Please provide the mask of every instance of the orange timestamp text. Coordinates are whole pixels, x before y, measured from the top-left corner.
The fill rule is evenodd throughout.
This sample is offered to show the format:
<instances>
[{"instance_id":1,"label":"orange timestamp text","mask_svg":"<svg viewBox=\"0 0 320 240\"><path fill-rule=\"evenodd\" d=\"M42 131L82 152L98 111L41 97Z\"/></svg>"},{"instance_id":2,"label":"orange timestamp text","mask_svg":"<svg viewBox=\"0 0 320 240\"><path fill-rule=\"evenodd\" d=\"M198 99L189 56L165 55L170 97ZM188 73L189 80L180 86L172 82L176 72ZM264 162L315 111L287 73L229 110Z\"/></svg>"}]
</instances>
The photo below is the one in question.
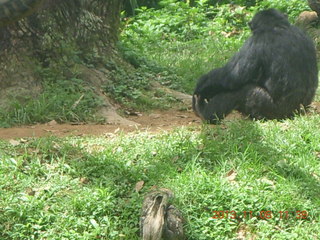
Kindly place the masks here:
<instances>
[{"instance_id":1,"label":"orange timestamp text","mask_svg":"<svg viewBox=\"0 0 320 240\"><path fill-rule=\"evenodd\" d=\"M222 210L218 211L213 211L213 215L212 218L215 219L237 219L241 218L248 219L254 218L254 217L258 219L265 220L276 218L278 218L281 220L287 219L291 219L293 218L299 220L307 219L308 217L308 212L306 211L280 211L276 212L270 211L261 211L257 212L249 211L243 211L239 212L231 210Z\"/></svg>"}]
</instances>

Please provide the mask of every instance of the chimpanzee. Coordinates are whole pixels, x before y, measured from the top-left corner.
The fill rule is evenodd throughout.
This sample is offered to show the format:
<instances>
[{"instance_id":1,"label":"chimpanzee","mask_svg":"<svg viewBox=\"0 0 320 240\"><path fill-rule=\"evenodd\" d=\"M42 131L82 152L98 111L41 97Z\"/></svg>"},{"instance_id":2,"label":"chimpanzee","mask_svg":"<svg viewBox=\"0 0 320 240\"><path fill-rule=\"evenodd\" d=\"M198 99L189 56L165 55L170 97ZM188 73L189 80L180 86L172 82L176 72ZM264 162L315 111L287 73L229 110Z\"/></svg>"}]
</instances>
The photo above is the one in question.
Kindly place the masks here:
<instances>
[{"instance_id":1,"label":"chimpanzee","mask_svg":"<svg viewBox=\"0 0 320 240\"><path fill-rule=\"evenodd\" d=\"M193 97L193 108L197 116L210 123L216 123L222 119L234 109L255 119L282 119L290 117L303 106L305 107L309 105L313 99L318 85L318 73L315 47L312 40L302 31L289 23L287 16L275 9L267 9L257 13L249 24L253 35L246 41L242 47L227 64L220 68L217 68L202 76L198 81Z\"/></svg>"}]
</instances>

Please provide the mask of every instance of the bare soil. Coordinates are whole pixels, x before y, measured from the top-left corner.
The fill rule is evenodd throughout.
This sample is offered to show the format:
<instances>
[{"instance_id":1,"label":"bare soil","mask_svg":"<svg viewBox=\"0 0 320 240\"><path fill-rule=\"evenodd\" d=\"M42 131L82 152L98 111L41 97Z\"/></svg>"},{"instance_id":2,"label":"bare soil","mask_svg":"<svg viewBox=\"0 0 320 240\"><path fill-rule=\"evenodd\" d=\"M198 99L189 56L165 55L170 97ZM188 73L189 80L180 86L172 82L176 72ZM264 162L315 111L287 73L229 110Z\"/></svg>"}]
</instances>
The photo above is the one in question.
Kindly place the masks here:
<instances>
[{"instance_id":1,"label":"bare soil","mask_svg":"<svg viewBox=\"0 0 320 240\"><path fill-rule=\"evenodd\" d=\"M167 111L155 111L151 113L142 113L135 116L127 116L126 119L128 119L131 124L59 124L54 121L44 124L40 124L29 126L23 126L8 128L0 128L0 139L11 139L32 137L55 136L59 137L70 136L96 136L107 135L111 133L116 133L120 131L124 132L143 131L158 132L165 131L169 131L177 127L186 126L201 126L201 121L191 110L185 111L179 111L175 109ZM320 102L314 102L311 106L311 112L318 114L320 114ZM243 116L237 112L233 112L227 116L228 120L243 118Z\"/></svg>"},{"instance_id":2,"label":"bare soil","mask_svg":"<svg viewBox=\"0 0 320 240\"><path fill-rule=\"evenodd\" d=\"M146 114L143 113L136 116L129 116L126 118L133 123L132 125L116 124L59 124L54 121L44 124L40 124L29 126L22 126L10 128L0 128L0 139L10 139L32 137L55 136L61 137L73 135L75 136L96 135L94 136L104 135L121 131L126 132L130 132L139 130L142 131L150 131L155 132L165 130L169 130L179 126L201 125L200 119L194 115L193 111L181 111L171 110L169 111L158 111Z\"/></svg>"}]
</instances>

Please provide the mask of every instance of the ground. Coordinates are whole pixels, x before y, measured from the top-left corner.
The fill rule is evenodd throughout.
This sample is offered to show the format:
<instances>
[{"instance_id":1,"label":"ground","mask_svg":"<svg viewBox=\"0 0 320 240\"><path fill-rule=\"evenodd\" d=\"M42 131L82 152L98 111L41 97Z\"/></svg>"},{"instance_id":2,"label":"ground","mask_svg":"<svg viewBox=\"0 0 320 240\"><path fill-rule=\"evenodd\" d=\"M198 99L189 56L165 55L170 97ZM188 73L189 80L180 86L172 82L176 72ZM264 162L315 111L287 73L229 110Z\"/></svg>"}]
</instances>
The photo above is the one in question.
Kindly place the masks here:
<instances>
[{"instance_id":1,"label":"ground","mask_svg":"<svg viewBox=\"0 0 320 240\"><path fill-rule=\"evenodd\" d=\"M73 135L77 136L92 135L105 135L120 132L118 131L131 132L136 130L158 132L169 130L179 126L197 126L201 125L201 120L197 117L196 117L192 111L183 111L171 110L169 111L156 111L152 113L145 114L143 113L138 116L129 116L128 119L138 124L135 125L126 125L118 124L120 125L96 124L58 124L54 121L44 124L40 124L29 126L24 126L9 128L0 128L0 139L10 139L32 137L50 136L51 135L60 137ZM240 115L236 113L229 115L228 119L240 117Z\"/></svg>"},{"instance_id":2,"label":"ground","mask_svg":"<svg viewBox=\"0 0 320 240\"><path fill-rule=\"evenodd\" d=\"M57 124L55 121L44 124L40 124L29 126L24 126L9 128L4 128L0 129L0 139L10 139L30 137L39 137L52 135L61 137L63 136L76 135L80 136L85 135L103 135L113 133L120 131L129 132L137 130L146 130L155 131L168 130L177 126L200 125L200 120L190 111L177 111L173 110L162 112L158 111L148 114L143 114L140 116L129 116L128 119L138 124L135 125L125 125L121 124L117 125L113 124L76 124L78 125L70 124Z\"/></svg>"},{"instance_id":3,"label":"ground","mask_svg":"<svg viewBox=\"0 0 320 240\"><path fill-rule=\"evenodd\" d=\"M0 128L0 139L11 139L31 137L56 136L60 137L69 136L80 136L91 135L98 136L112 134L121 131L125 132L142 131L158 132L171 130L176 127L187 126L197 126L201 125L201 120L195 115L191 109L184 111L180 111L176 109L165 111L155 111L151 113L139 113L134 116L127 116L127 119L131 121L133 125L121 124L59 124L54 121L44 124L40 124L29 126L24 126L8 128ZM320 102L313 102L310 111L318 114L320 113ZM237 112L234 112L227 116L226 120L245 118Z\"/></svg>"}]
</instances>

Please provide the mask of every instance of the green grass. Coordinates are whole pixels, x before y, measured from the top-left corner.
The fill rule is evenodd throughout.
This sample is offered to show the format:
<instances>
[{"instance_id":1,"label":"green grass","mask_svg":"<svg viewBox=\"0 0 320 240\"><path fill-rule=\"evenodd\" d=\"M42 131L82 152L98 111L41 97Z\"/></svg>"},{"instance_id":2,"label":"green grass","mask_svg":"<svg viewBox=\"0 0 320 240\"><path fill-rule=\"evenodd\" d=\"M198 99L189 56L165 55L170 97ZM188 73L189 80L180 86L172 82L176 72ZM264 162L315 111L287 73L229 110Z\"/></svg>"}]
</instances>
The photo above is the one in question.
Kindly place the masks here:
<instances>
[{"instance_id":1,"label":"green grass","mask_svg":"<svg viewBox=\"0 0 320 240\"><path fill-rule=\"evenodd\" d=\"M185 42L179 41L170 41L148 42L138 38L131 41L137 42L142 41L141 46L135 43L134 45L127 45L126 48L133 49L137 49L133 52L135 53L134 60L128 59L131 61L136 62L140 57L138 56L145 56L144 60L149 66L150 70L156 72L160 69L159 76L162 76L168 70L171 74L170 85L174 88L188 93L192 93L197 80L199 77L214 68L219 67L226 63L240 48L249 33L244 32L239 35L233 37L229 39L222 36L209 37L202 39L197 39ZM176 78L173 77L175 73Z\"/></svg>"},{"instance_id":2,"label":"green grass","mask_svg":"<svg viewBox=\"0 0 320 240\"><path fill-rule=\"evenodd\" d=\"M255 236L259 239L316 239L320 234L320 141L319 116L311 115L297 117L293 120L258 122L240 120L227 122L219 126L205 126L197 128L179 128L170 133L156 134L145 132L117 135L113 137L81 137L28 139L16 146L4 141L0 141L0 239L138 239L138 227L140 209L144 194L153 186L169 188L175 192L174 204L180 209L187 220L185 228L189 239L236 239L237 235L245 231L248 236ZM214 211L236 211L240 219L213 219ZM259 211L272 211L272 218L267 220L260 219ZM309 211L308 219L296 219L296 211ZM140 193L135 192L135 184L142 180L146 183ZM289 218L280 219L280 211L290 211ZM252 218L243 218L243 211L252 211ZM235 173L233 179L226 177L232 171Z\"/></svg>"},{"instance_id":3,"label":"green grass","mask_svg":"<svg viewBox=\"0 0 320 240\"><path fill-rule=\"evenodd\" d=\"M207 1L200 2L194 7L190 7L186 4L180 1L168 1L165 8L155 9L148 9L144 7L137 10L137 15L131 18L124 18L121 35L121 49L129 62L136 66L146 65L152 70L159 71L159 69L164 69L177 75L177 78L171 82L173 86L188 93L192 93L197 80L202 75L214 68L222 66L239 50L244 42L251 35L248 25L254 14L260 10L272 7L287 13L291 23L294 23L298 15L303 11L309 9L307 1L289 0L291 1L269 0L267 1L260 1L254 6L249 7L247 1L240 1L235 4L225 4L229 1L213 6L209 5Z\"/></svg>"},{"instance_id":4,"label":"green grass","mask_svg":"<svg viewBox=\"0 0 320 240\"><path fill-rule=\"evenodd\" d=\"M243 38L240 36L238 41L233 43L227 42L223 42L223 40L213 39L194 40L187 42L178 42L162 43L162 45L157 48L150 48L149 52L144 53L163 67L164 66L174 72L184 80L180 82L183 90L189 93L192 93L197 80L200 76L216 67L222 66L240 47L243 42Z\"/></svg>"}]
</instances>

